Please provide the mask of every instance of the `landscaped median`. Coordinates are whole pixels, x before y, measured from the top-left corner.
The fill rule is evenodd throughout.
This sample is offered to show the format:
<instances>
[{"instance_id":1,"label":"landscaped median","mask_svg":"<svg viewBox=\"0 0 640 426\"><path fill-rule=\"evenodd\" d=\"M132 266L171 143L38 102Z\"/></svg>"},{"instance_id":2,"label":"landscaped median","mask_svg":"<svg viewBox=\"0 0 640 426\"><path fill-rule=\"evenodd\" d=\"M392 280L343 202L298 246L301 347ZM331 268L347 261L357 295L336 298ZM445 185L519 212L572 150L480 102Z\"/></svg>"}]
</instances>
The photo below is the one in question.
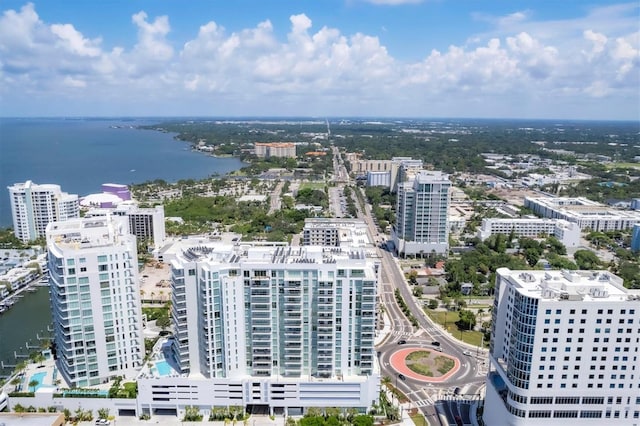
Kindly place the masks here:
<instances>
[{"instance_id":1,"label":"landscaped median","mask_svg":"<svg viewBox=\"0 0 640 426\"><path fill-rule=\"evenodd\" d=\"M416 347L411 348L404 348L392 354L390 360L390 364L397 373L412 379L427 382L443 382L457 372L460 367L460 361L454 357L440 352L427 350Z\"/></svg>"}]
</instances>

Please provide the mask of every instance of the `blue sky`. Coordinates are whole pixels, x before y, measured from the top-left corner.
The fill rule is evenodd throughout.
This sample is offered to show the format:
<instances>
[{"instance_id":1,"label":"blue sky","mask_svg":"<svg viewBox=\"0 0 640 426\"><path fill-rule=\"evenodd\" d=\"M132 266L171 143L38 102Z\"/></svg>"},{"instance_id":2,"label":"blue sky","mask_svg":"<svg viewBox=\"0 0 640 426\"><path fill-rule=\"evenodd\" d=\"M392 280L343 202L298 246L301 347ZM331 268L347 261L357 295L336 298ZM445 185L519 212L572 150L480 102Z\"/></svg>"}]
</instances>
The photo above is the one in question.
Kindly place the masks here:
<instances>
[{"instance_id":1,"label":"blue sky","mask_svg":"<svg viewBox=\"0 0 640 426\"><path fill-rule=\"evenodd\" d=\"M54 0L27 2L0 0L0 116L329 116L544 118L640 120L640 2L575 0L321 0L308 1L120 0Z\"/></svg>"}]
</instances>

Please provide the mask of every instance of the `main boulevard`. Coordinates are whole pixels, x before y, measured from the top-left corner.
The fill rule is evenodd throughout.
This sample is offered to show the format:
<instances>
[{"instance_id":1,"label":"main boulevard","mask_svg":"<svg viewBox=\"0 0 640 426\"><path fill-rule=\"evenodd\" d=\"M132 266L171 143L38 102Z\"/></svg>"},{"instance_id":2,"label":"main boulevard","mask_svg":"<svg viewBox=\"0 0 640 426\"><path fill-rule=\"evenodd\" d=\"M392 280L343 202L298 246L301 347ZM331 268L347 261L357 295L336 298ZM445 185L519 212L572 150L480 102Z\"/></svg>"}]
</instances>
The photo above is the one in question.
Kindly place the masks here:
<instances>
[{"instance_id":1,"label":"main boulevard","mask_svg":"<svg viewBox=\"0 0 640 426\"><path fill-rule=\"evenodd\" d=\"M423 413L431 425L440 425L442 420L455 424L455 417L459 416L464 424L472 424L469 402L476 401L482 397L486 374L487 354L486 350L463 343L428 318L423 309L422 302L416 300L413 296L395 255L388 235L379 234L369 205L365 204L365 211L362 211L360 204L356 202L359 217L367 223L370 240L376 243L381 263L379 290L380 301L383 313L380 319L384 324L383 336L378 339L377 353L382 377L391 378L391 384L407 396L410 402L403 404L406 409L416 408ZM436 380L428 381L411 377L392 365L391 358L395 353L412 348L421 348L435 350L434 341L440 343L441 353L458 360L456 371L440 381ZM395 299L395 289L399 290L410 311L419 323L419 327L414 327L402 312Z\"/></svg>"}]
</instances>

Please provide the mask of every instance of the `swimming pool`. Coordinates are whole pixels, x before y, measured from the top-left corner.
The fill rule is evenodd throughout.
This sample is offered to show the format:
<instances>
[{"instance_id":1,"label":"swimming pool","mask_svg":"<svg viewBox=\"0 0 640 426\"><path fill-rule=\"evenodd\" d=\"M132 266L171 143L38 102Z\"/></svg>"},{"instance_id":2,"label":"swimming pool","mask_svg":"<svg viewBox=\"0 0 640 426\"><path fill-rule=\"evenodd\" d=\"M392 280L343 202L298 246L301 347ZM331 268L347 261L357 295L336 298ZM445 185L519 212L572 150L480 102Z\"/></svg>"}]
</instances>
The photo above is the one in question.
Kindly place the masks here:
<instances>
[{"instance_id":1,"label":"swimming pool","mask_svg":"<svg viewBox=\"0 0 640 426\"><path fill-rule=\"evenodd\" d=\"M172 369L169 365L166 360L162 360L155 363L156 368L160 377L163 377L171 375Z\"/></svg>"},{"instance_id":2,"label":"swimming pool","mask_svg":"<svg viewBox=\"0 0 640 426\"><path fill-rule=\"evenodd\" d=\"M34 392L36 391L42 386L44 377L46 376L46 372L39 372L33 375L32 375L29 381L26 385L27 385L29 391L33 391ZM28 384L32 382L37 382L37 385L33 387Z\"/></svg>"}]
</instances>

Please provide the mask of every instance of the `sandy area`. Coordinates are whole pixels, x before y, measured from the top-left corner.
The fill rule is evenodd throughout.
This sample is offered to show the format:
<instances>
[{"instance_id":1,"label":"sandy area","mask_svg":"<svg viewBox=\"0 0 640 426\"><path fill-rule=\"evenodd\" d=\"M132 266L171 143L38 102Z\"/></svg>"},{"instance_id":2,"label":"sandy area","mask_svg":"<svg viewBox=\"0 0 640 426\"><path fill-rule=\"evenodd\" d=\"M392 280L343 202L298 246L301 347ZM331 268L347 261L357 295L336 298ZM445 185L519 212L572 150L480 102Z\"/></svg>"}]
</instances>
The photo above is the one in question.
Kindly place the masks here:
<instances>
[{"instance_id":1,"label":"sandy area","mask_svg":"<svg viewBox=\"0 0 640 426\"><path fill-rule=\"evenodd\" d=\"M166 264L159 262L153 261L147 264L139 274L141 295L143 300L151 300L166 301L170 299L170 294L171 290L170 285L170 267Z\"/></svg>"}]
</instances>

